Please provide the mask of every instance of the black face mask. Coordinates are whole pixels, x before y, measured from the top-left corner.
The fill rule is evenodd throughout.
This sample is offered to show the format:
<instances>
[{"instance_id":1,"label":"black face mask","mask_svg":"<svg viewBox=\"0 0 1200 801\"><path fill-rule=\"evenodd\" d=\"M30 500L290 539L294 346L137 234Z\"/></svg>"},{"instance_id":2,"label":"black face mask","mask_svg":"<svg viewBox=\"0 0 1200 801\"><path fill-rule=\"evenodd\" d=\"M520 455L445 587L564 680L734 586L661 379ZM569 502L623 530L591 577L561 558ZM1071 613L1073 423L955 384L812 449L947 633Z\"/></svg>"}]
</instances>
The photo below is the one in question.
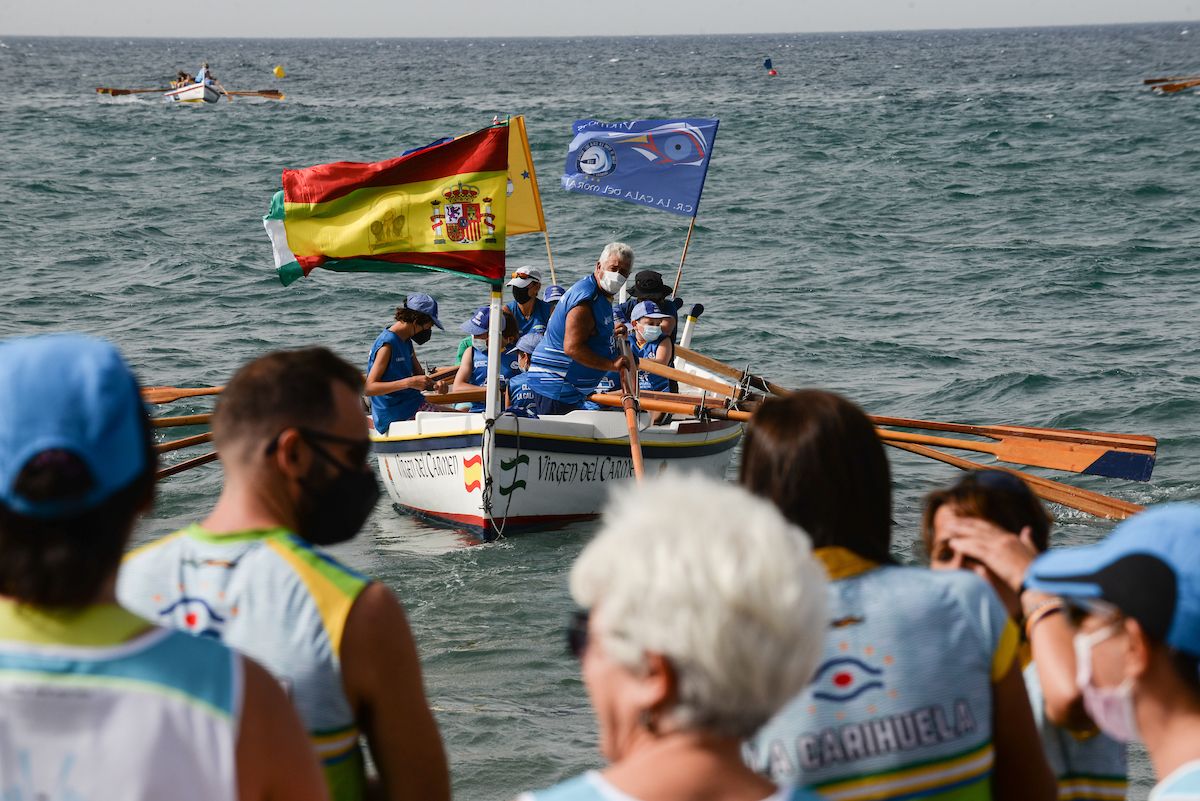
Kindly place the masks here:
<instances>
[{"instance_id":1,"label":"black face mask","mask_svg":"<svg viewBox=\"0 0 1200 801\"><path fill-rule=\"evenodd\" d=\"M323 462L334 467L336 471L332 477L324 477L325 471L314 464L314 470L300 482L304 492L297 510L297 533L305 540L315 545L326 546L348 541L357 534L374 508L380 496L378 480L371 468L359 469L345 466L314 440L319 437L338 441L342 439L327 434L301 430L305 440ZM322 478L314 478L312 473L321 474Z\"/></svg>"},{"instance_id":2,"label":"black face mask","mask_svg":"<svg viewBox=\"0 0 1200 801\"><path fill-rule=\"evenodd\" d=\"M412 341L420 345L426 344L430 340L432 333L432 328L417 333L412 336Z\"/></svg>"},{"instance_id":3,"label":"black face mask","mask_svg":"<svg viewBox=\"0 0 1200 801\"><path fill-rule=\"evenodd\" d=\"M530 298L529 288L525 287L522 287L512 286L512 295L518 304L525 304Z\"/></svg>"}]
</instances>

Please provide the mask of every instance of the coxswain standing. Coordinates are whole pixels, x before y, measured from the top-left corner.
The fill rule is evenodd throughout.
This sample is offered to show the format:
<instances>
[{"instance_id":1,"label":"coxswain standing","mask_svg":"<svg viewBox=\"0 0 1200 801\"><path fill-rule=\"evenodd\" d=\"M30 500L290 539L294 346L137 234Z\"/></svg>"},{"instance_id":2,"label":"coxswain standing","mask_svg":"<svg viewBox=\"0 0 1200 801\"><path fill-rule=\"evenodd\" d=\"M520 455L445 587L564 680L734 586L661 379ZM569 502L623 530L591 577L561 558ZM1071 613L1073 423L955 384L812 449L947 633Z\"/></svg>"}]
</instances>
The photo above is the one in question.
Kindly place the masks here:
<instances>
[{"instance_id":1,"label":"coxswain standing","mask_svg":"<svg viewBox=\"0 0 1200 801\"><path fill-rule=\"evenodd\" d=\"M528 386L538 397L536 412L539 416L564 414L580 408L607 372L621 370L627 366L626 358L616 356L613 335L625 336L623 327L614 332L612 299L625 283L633 265L634 251L624 243L609 243L603 250L591 274L578 282L565 294L550 318L545 336L531 359Z\"/></svg>"}]
</instances>

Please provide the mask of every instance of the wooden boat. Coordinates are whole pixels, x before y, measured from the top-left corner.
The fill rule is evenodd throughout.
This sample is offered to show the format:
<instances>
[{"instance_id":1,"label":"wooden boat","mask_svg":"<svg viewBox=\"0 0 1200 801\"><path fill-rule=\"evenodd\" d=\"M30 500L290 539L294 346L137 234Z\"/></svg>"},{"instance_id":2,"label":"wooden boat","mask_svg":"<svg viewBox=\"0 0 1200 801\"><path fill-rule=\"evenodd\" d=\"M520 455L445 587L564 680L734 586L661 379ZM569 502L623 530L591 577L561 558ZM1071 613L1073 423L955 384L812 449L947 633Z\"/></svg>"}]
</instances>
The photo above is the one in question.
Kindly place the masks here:
<instances>
[{"instance_id":1,"label":"wooden boat","mask_svg":"<svg viewBox=\"0 0 1200 801\"><path fill-rule=\"evenodd\" d=\"M194 103L199 102L214 103L220 100L222 93L211 85L191 83L170 90L164 93L164 99L175 102L185 102Z\"/></svg>"},{"instance_id":2,"label":"wooden boat","mask_svg":"<svg viewBox=\"0 0 1200 801\"><path fill-rule=\"evenodd\" d=\"M626 419L620 412L578 410L565 415L535 419L501 416L485 441L485 416L481 413L419 412L414 420L393 423L387 435L372 434L381 477L397 510L429 521L463 529L486 541L502 534L550 528L597 517L611 488L634 479ZM670 470L702 473L719 478L723 477L743 430L740 422L683 420L651 427L649 413L643 413L640 439L647 475L655 475Z\"/></svg>"}]
</instances>

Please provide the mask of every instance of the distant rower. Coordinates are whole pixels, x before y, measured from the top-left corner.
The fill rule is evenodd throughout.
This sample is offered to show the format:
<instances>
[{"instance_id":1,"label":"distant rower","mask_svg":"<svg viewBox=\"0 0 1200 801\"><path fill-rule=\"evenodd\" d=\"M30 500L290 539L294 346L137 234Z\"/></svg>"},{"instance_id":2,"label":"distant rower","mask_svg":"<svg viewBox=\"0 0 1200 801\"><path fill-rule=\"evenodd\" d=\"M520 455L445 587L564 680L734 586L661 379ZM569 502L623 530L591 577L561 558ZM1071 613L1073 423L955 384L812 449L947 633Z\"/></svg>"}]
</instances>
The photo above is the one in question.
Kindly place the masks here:
<instances>
[{"instance_id":1,"label":"distant rower","mask_svg":"<svg viewBox=\"0 0 1200 801\"><path fill-rule=\"evenodd\" d=\"M763 67L767 72L768 77L778 77L778 72L773 67L772 60L769 56L763 60Z\"/></svg>"}]
</instances>

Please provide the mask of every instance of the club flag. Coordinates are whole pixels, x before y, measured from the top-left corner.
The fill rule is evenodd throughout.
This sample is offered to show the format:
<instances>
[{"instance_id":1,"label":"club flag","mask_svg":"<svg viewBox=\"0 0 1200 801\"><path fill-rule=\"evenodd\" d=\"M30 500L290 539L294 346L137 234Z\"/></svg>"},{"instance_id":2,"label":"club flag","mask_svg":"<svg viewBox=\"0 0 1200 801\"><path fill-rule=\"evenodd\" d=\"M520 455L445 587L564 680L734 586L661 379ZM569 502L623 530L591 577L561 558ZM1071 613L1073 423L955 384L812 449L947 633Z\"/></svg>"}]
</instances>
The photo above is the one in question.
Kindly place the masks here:
<instances>
[{"instance_id":1,"label":"club flag","mask_svg":"<svg viewBox=\"0 0 1200 801\"><path fill-rule=\"evenodd\" d=\"M672 120L641 120L622 122L603 122L595 120L578 120L573 125L574 136L568 151L562 183L564 190L621 200L676 214L692 217L696 215L716 136L719 119L676 119Z\"/></svg>"},{"instance_id":2,"label":"club flag","mask_svg":"<svg viewBox=\"0 0 1200 801\"><path fill-rule=\"evenodd\" d=\"M498 284L505 277L505 233L509 146L509 127L500 125L420 148L389 160L372 163L337 162L283 172L283 190L276 193L263 223L273 244L275 263L282 283L288 285L318 267L341 272L408 272L426 270L451 272Z\"/></svg>"},{"instance_id":3,"label":"club flag","mask_svg":"<svg viewBox=\"0 0 1200 801\"><path fill-rule=\"evenodd\" d=\"M508 169L509 192L506 210L506 232L508 236L545 231L546 227L541 200L523 116L510 117Z\"/></svg>"}]
</instances>

